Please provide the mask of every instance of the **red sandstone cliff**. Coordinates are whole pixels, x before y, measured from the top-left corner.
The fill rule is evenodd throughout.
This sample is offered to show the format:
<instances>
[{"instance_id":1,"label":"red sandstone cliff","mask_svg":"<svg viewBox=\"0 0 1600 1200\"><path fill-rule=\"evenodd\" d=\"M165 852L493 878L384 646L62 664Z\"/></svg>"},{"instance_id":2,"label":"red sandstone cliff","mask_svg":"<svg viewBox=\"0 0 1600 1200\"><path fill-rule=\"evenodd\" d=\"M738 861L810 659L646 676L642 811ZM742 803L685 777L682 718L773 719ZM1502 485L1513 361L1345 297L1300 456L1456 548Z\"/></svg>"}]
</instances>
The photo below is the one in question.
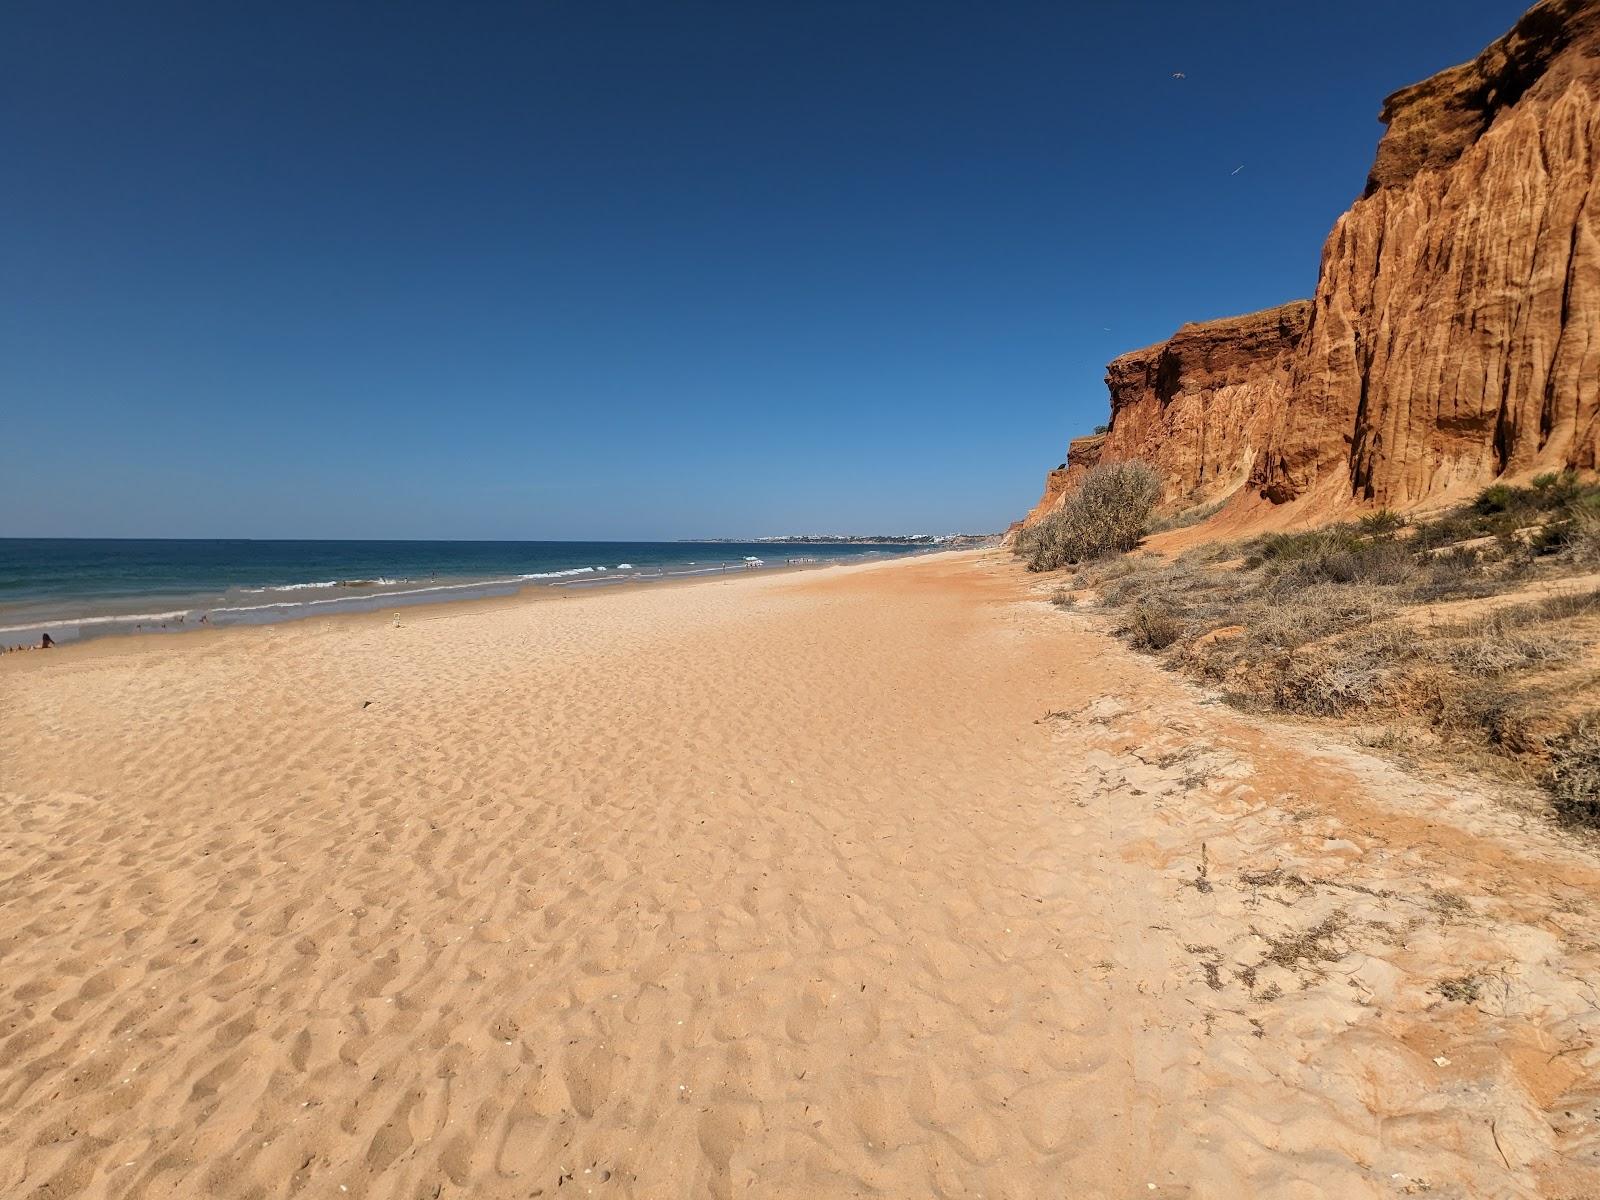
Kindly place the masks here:
<instances>
[{"instance_id":1,"label":"red sandstone cliff","mask_svg":"<svg viewBox=\"0 0 1600 1200\"><path fill-rule=\"evenodd\" d=\"M1185 325L1168 341L1120 356L1108 365L1106 381L1110 394L1112 417L1108 432L1072 441L1066 462L1048 476L1044 497L1029 516L1030 521L1053 509L1095 462L1141 459L1159 468L1168 483L1162 505L1170 509L1187 508L1224 498L1247 480L1273 421L1278 417L1294 351L1305 332L1310 304L1299 301L1247 316Z\"/></svg>"},{"instance_id":2,"label":"red sandstone cliff","mask_svg":"<svg viewBox=\"0 0 1600 1200\"><path fill-rule=\"evenodd\" d=\"M1500 477L1564 468L1600 469L1600 0L1543 0L1478 58L1389 96L1381 115L1387 125L1363 197L1339 220L1326 242L1314 300L1229 320L1186 326L1166 343L1115 359L1108 370L1113 416L1109 433L1077 460L1144 458L1166 474L1168 507L1205 503L1231 491L1295 505L1311 518L1357 502L1405 508L1458 499ZM1070 455L1029 520L1054 507L1076 478Z\"/></svg>"}]
</instances>

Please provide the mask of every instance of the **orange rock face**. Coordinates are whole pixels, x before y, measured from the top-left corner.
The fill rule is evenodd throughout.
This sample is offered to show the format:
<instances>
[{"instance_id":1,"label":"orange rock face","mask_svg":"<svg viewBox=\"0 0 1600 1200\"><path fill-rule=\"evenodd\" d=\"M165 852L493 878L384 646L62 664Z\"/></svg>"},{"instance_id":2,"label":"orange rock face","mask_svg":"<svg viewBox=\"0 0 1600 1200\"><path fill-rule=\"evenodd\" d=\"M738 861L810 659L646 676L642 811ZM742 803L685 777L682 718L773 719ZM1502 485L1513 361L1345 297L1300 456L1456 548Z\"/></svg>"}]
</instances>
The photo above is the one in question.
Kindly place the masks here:
<instances>
[{"instance_id":1,"label":"orange rock face","mask_svg":"<svg viewBox=\"0 0 1600 1200\"><path fill-rule=\"evenodd\" d=\"M1409 508L1461 499L1496 479L1565 468L1600 469L1600 0L1544 0L1478 58L1390 96L1381 115L1387 126L1362 198L1339 220L1326 242L1314 300L1240 318L1185 327L1166 343L1114 359L1108 370L1113 419L1098 453L1109 461L1142 457L1167 475L1167 507L1189 507L1235 492L1243 503L1295 501L1312 518L1355 504ZM1029 520L1058 505L1075 478L1070 455Z\"/></svg>"},{"instance_id":2,"label":"orange rock face","mask_svg":"<svg viewBox=\"0 0 1600 1200\"><path fill-rule=\"evenodd\" d=\"M1028 523L1055 509L1088 469L1100 461L1141 459L1159 468L1167 482L1163 508L1179 509L1212 502L1238 489L1248 478L1272 421L1278 416L1293 354L1306 328L1310 303L1300 301L1242 317L1185 325L1168 341L1121 355L1108 365L1106 381L1110 393L1112 417L1108 432L1072 441L1066 462L1048 475L1044 497L1029 515Z\"/></svg>"}]
</instances>

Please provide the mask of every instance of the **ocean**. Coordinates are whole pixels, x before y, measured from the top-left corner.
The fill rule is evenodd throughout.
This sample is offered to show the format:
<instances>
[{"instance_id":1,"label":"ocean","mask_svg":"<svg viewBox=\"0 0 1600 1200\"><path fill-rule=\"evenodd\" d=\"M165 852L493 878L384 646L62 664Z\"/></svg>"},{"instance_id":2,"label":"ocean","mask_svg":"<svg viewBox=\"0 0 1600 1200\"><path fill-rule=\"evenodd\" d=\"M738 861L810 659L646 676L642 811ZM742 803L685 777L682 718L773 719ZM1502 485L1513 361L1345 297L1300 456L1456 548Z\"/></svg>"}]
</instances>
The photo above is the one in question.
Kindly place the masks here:
<instances>
[{"instance_id":1,"label":"ocean","mask_svg":"<svg viewBox=\"0 0 1600 1200\"><path fill-rule=\"evenodd\" d=\"M819 545L788 543L674 542L0 539L0 645L37 644L46 632L58 643L117 633L182 630L217 625L254 624L343 611L373 610L446 599L513 594L527 587L588 587L780 567L799 561L823 563L913 553L927 548L888 544Z\"/></svg>"}]
</instances>

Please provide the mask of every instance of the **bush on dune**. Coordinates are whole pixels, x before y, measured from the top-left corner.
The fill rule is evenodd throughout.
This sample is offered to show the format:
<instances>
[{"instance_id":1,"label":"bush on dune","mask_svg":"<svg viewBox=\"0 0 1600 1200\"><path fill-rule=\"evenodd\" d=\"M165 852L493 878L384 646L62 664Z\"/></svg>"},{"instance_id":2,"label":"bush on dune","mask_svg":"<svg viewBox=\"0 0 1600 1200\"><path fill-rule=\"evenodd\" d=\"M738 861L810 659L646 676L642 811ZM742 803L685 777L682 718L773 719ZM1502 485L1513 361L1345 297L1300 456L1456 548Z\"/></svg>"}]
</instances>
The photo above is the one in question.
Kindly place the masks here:
<instances>
[{"instance_id":1,"label":"bush on dune","mask_svg":"<svg viewBox=\"0 0 1600 1200\"><path fill-rule=\"evenodd\" d=\"M1068 495L1061 508L1017 536L1016 549L1033 571L1053 570L1071 563L1080 563L1134 548L1144 534L1149 516L1160 498L1162 487L1159 475L1145 463L1135 461L1101 465L1089 470L1080 486Z\"/></svg>"}]
</instances>

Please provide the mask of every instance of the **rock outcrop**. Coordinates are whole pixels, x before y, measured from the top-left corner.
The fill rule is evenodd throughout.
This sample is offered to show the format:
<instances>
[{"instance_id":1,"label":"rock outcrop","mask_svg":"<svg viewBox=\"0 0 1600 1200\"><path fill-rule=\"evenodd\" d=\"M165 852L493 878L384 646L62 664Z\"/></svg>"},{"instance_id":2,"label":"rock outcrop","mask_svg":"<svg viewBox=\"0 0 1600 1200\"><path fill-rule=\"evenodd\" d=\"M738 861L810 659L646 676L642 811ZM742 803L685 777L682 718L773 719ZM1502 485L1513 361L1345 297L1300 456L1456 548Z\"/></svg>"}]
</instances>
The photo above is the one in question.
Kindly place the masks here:
<instances>
[{"instance_id":1,"label":"rock outcrop","mask_svg":"<svg viewBox=\"0 0 1600 1200\"><path fill-rule=\"evenodd\" d=\"M1207 503L1232 490L1242 503L1293 502L1311 520L1357 503L1408 509L1457 500L1494 480L1568 468L1600 469L1600 0L1543 0L1478 58L1389 96L1381 115L1387 126L1362 198L1337 222L1325 246L1314 300L1231 320L1186 326L1165 344L1119 357L1108 368L1113 421L1096 453L1107 461L1141 457L1165 472L1169 507ZM1056 505L1075 479L1070 460L1065 470L1052 473L1045 500L1029 519Z\"/></svg>"},{"instance_id":2,"label":"rock outcrop","mask_svg":"<svg viewBox=\"0 0 1600 1200\"><path fill-rule=\"evenodd\" d=\"M1188 508L1213 502L1238 489L1248 478L1271 425L1279 415L1293 355L1306 329L1310 304L1298 301L1248 316L1185 325L1168 341L1120 356L1108 365L1106 381L1110 394L1112 418L1107 432L1071 442L1067 461L1048 477L1045 496L1029 519L1053 509L1094 463L1141 459L1158 468L1166 480L1165 508Z\"/></svg>"}]
</instances>

